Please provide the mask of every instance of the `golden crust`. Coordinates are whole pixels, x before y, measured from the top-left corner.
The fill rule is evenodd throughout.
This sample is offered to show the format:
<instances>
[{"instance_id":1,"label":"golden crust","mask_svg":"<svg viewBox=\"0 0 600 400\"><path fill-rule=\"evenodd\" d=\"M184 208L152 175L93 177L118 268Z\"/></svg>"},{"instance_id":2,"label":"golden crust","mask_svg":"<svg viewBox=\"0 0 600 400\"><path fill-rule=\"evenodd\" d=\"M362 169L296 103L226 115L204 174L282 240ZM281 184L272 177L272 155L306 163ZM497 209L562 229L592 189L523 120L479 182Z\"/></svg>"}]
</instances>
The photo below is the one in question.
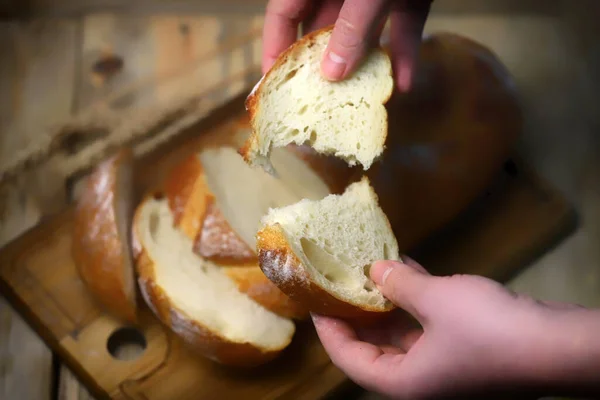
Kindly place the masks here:
<instances>
[{"instance_id":1,"label":"golden crust","mask_svg":"<svg viewBox=\"0 0 600 400\"><path fill-rule=\"evenodd\" d=\"M195 198L194 193L195 183L197 179L203 172L202 167L196 155L192 155L181 162L171 170L164 184L164 191L168 201L169 207L173 214L175 226L178 226L184 217L191 199L195 203L198 199ZM189 210L186 212L190 213L195 210Z\"/></svg>"},{"instance_id":2,"label":"golden crust","mask_svg":"<svg viewBox=\"0 0 600 400\"><path fill-rule=\"evenodd\" d=\"M298 40L281 53L273 65L261 80L254 91L245 99L245 107L249 116L252 133L244 144L238 151L248 165L253 165L253 149L257 147L259 134L254 128L254 120L259 110L259 99L261 96L264 82L268 81L270 75L285 63L291 57L298 51L302 51L305 47L309 48L313 46L318 36L322 34L333 30L334 25L330 25L309 33ZM390 90L390 92L382 104L386 104L392 96L393 90ZM379 51L388 54L383 48L376 48L372 51ZM388 130L386 129L383 136L383 142L387 138ZM389 76L393 75L390 63ZM385 116L387 123L387 112Z\"/></svg>"},{"instance_id":3,"label":"golden crust","mask_svg":"<svg viewBox=\"0 0 600 400\"><path fill-rule=\"evenodd\" d=\"M194 251L202 257L224 266L240 266L257 265L258 260L256 254L239 236L231 227L216 204L216 198L211 194L205 194L207 207L201 223L201 227L196 235L194 246Z\"/></svg>"},{"instance_id":4,"label":"golden crust","mask_svg":"<svg viewBox=\"0 0 600 400\"><path fill-rule=\"evenodd\" d=\"M214 195L210 192L201 163L197 155L193 155L172 170L165 183L165 192L167 196L169 206L175 218L175 225L181 229L194 243L194 251L201 257L223 265L256 265L257 259L255 252L236 234L224 218L215 203Z\"/></svg>"},{"instance_id":5,"label":"golden crust","mask_svg":"<svg viewBox=\"0 0 600 400\"><path fill-rule=\"evenodd\" d=\"M127 322L135 322L137 309L134 271L128 268L133 266L128 259L132 255L124 250L131 244L121 242L129 240L128 234L123 238L119 235L115 208L117 199L124 194L118 192L117 177L120 168L131 168L132 155L130 149L124 149L97 166L86 182L86 187L77 203L75 212L72 241L72 255L79 275L96 300L104 306L110 313Z\"/></svg>"},{"instance_id":6,"label":"golden crust","mask_svg":"<svg viewBox=\"0 0 600 400\"><path fill-rule=\"evenodd\" d=\"M258 265L251 267L235 267L227 268L225 272L237 285L239 290L267 309L283 317L292 319L301 320L307 319L309 315L308 309L299 303L291 299L286 295L272 282L267 278Z\"/></svg>"},{"instance_id":7,"label":"golden crust","mask_svg":"<svg viewBox=\"0 0 600 400\"><path fill-rule=\"evenodd\" d=\"M279 225L265 226L257 235L257 244L260 266L264 274L286 294L292 299L307 307L310 311L318 314L342 318L359 319L376 317L393 310L395 307L391 304L385 309L377 309L367 306L357 306L340 299L320 286L310 277L303 264L294 253L286 239L282 229Z\"/></svg>"},{"instance_id":8,"label":"golden crust","mask_svg":"<svg viewBox=\"0 0 600 400\"><path fill-rule=\"evenodd\" d=\"M232 342L187 316L186 312L175 307L156 281L154 270L154 263L142 246L136 261L136 267L138 275L138 282L142 296L148 306L161 322L170 329L192 349L199 354L221 364L239 367L254 367L268 362L276 358L291 341L291 336L289 342L279 350L264 350L247 343ZM139 235L136 231L138 225L139 213L145 202L141 202L134 218L134 235L139 239L135 239L140 244Z\"/></svg>"}]
</instances>

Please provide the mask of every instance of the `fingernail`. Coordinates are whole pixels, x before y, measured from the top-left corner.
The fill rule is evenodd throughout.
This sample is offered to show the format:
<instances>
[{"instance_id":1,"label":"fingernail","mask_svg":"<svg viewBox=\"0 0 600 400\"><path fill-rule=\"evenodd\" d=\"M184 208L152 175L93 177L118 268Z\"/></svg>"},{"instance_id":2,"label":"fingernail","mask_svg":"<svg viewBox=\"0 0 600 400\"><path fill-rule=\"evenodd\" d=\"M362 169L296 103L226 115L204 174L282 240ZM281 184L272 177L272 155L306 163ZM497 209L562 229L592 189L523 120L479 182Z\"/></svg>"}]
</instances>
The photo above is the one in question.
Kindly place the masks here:
<instances>
[{"instance_id":1,"label":"fingernail","mask_svg":"<svg viewBox=\"0 0 600 400\"><path fill-rule=\"evenodd\" d=\"M327 55L325 59L322 64L322 72L326 79L331 80L340 80L345 72L346 66L346 61L340 56L335 53L330 51Z\"/></svg>"},{"instance_id":2,"label":"fingernail","mask_svg":"<svg viewBox=\"0 0 600 400\"><path fill-rule=\"evenodd\" d=\"M387 261L378 261L373 264L370 270L370 276L373 281L379 286L383 286L389 275L394 267L394 263Z\"/></svg>"},{"instance_id":3,"label":"fingernail","mask_svg":"<svg viewBox=\"0 0 600 400\"><path fill-rule=\"evenodd\" d=\"M321 320L321 316L312 312L310 312L310 315L312 319L314 324L319 324Z\"/></svg>"}]
</instances>

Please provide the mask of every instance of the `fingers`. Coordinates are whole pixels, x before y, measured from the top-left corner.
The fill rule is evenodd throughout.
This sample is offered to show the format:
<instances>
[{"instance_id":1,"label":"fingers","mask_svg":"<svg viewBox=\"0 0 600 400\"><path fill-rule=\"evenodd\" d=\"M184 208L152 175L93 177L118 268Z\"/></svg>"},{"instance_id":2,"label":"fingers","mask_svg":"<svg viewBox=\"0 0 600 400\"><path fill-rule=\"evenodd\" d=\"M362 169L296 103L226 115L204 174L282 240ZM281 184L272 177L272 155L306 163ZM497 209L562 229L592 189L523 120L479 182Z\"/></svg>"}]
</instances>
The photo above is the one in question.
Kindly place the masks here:
<instances>
[{"instance_id":1,"label":"fingers","mask_svg":"<svg viewBox=\"0 0 600 400\"><path fill-rule=\"evenodd\" d=\"M263 46L262 67L263 73L266 73L271 67L280 53L296 41L298 33L298 28L299 24L309 11L310 0L270 0L267 6L266 11L263 30Z\"/></svg>"},{"instance_id":2,"label":"fingers","mask_svg":"<svg viewBox=\"0 0 600 400\"><path fill-rule=\"evenodd\" d=\"M380 26L389 9L390 0L346 0L341 9L326 50L322 59L321 68L324 78L334 81L343 79L351 73L357 67L364 55L372 44L374 34Z\"/></svg>"},{"instance_id":3,"label":"fingers","mask_svg":"<svg viewBox=\"0 0 600 400\"><path fill-rule=\"evenodd\" d=\"M425 274L429 274L426 269L411 258L405 255L402 255L401 258L402 262L407 265Z\"/></svg>"},{"instance_id":4,"label":"fingers","mask_svg":"<svg viewBox=\"0 0 600 400\"><path fill-rule=\"evenodd\" d=\"M392 261L379 261L374 263L370 270L371 279L377 284L382 294L397 306L407 311L423 324L423 320L424 316L421 311L421 304L424 292L426 291L431 279L435 279L423 270L408 265Z\"/></svg>"},{"instance_id":5,"label":"fingers","mask_svg":"<svg viewBox=\"0 0 600 400\"><path fill-rule=\"evenodd\" d=\"M537 300L537 302L549 308L555 309L558 310L574 310L578 309L580 310L588 308L580 304L568 303L554 301L548 300Z\"/></svg>"},{"instance_id":6,"label":"fingers","mask_svg":"<svg viewBox=\"0 0 600 400\"><path fill-rule=\"evenodd\" d=\"M353 326L357 336L360 340L368 342L378 346L384 351L388 348L395 348L397 353L407 353L420 338L423 332L420 326L408 313L401 309L396 309L390 313L387 317L372 326L370 325L357 324Z\"/></svg>"},{"instance_id":7,"label":"fingers","mask_svg":"<svg viewBox=\"0 0 600 400\"><path fill-rule=\"evenodd\" d=\"M338 319L321 316L313 315L313 321L321 342L334 364L339 368L351 379L358 384L368 389L377 387L382 383L392 366L402 361L404 354L399 354L398 350L390 348L382 349L372 344L360 341L357 337L355 332L349 324Z\"/></svg>"},{"instance_id":8,"label":"fingers","mask_svg":"<svg viewBox=\"0 0 600 400\"><path fill-rule=\"evenodd\" d=\"M396 84L401 91L409 91L413 79L415 63L425 22L429 12L431 0L368 0L321 0L314 9L314 13L303 28L303 34L332 23L337 18L331 38L322 60L321 67L324 77L333 81L344 79L354 71L369 48L380 34L388 12L391 8L390 48ZM270 0L267 6L263 31L263 47L262 68L264 74L270 69L281 52L294 43L297 38L299 24L310 12L311 0Z\"/></svg>"},{"instance_id":9,"label":"fingers","mask_svg":"<svg viewBox=\"0 0 600 400\"><path fill-rule=\"evenodd\" d=\"M422 36L424 26L429 12L431 0L405 0L393 4L390 16L390 47L392 58L392 63L397 86L400 91L408 91L411 87L417 55Z\"/></svg>"},{"instance_id":10,"label":"fingers","mask_svg":"<svg viewBox=\"0 0 600 400\"><path fill-rule=\"evenodd\" d=\"M304 35L308 33L324 27L326 26L333 25L338 17L341 8L345 0L322 0L313 2L314 5L309 14L302 23L302 30L301 34Z\"/></svg>"}]
</instances>

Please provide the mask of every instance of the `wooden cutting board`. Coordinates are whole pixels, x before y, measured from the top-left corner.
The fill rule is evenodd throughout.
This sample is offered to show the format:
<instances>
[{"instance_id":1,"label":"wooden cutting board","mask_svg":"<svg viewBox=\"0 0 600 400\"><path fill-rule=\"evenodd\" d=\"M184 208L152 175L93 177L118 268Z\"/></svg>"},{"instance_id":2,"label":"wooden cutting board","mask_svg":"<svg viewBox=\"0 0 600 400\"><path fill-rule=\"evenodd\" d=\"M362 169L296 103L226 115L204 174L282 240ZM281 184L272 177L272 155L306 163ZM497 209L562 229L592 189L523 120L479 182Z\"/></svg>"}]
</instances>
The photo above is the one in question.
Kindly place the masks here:
<instances>
[{"instance_id":1,"label":"wooden cutting board","mask_svg":"<svg viewBox=\"0 0 600 400\"><path fill-rule=\"evenodd\" d=\"M159 323L146 308L138 327L124 327L95 304L78 277L70 252L73 211L69 209L35 227L0 251L0 290L39 334L98 398L135 399L311 399L322 398L348 382L345 376L332 365L309 322L300 326L293 343L280 358L268 365L248 371L239 371L223 367L190 353L181 342ZM431 271L438 274L473 273L503 280L574 229L576 220L574 211L561 196L518 162L510 161L493 186L458 221L411 253ZM137 188L140 193L158 183L171 166L210 141L220 138L226 141L239 129L238 119L243 113L243 98L239 97L215 112L199 126L192 128L154 153L136 161ZM128 357L130 347L145 349L135 358Z\"/></svg>"}]
</instances>

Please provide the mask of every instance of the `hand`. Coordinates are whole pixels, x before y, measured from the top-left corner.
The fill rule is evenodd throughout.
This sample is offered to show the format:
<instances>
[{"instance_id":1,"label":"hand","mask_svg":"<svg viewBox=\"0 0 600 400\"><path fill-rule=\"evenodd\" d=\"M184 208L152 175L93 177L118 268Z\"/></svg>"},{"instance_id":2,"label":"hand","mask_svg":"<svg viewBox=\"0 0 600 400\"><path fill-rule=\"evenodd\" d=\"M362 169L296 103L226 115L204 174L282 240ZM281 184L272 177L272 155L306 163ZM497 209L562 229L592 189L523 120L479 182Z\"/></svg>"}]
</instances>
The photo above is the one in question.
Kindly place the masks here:
<instances>
[{"instance_id":1,"label":"hand","mask_svg":"<svg viewBox=\"0 0 600 400\"><path fill-rule=\"evenodd\" d=\"M600 320L598 312L571 305L542 303L513 293L494 281L478 276L460 275L448 277L433 277L413 261L408 259L406 264L391 262L378 262L371 267L371 277L386 297L418 320L422 328L410 323L412 319L400 309L373 325L353 327L347 322L323 316L312 316L321 341L334 364L362 387L395 398L407 399L438 398L445 396L464 396L486 390L497 394L506 389L523 391L540 389L592 388L591 392L600 390L600 372L596 372L600 366L600 340L597 336Z\"/></svg>"},{"instance_id":2,"label":"hand","mask_svg":"<svg viewBox=\"0 0 600 400\"><path fill-rule=\"evenodd\" d=\"M377 44L387 17L390 16L390 46L392 62L397 85L400 90L405 91L410 88L415 60L423 29L432 0L322 0L318 1L304 0L270 0L267 6L263 34L263 56L262 65L264 74L269 70L280 53L296 41L299 23L304 23L305 33L328 25L335 24L330 41L322 59L321 69L325 78L335 81L343 79L353 72L369 48Z\"/></svg>"}]
</instances>

